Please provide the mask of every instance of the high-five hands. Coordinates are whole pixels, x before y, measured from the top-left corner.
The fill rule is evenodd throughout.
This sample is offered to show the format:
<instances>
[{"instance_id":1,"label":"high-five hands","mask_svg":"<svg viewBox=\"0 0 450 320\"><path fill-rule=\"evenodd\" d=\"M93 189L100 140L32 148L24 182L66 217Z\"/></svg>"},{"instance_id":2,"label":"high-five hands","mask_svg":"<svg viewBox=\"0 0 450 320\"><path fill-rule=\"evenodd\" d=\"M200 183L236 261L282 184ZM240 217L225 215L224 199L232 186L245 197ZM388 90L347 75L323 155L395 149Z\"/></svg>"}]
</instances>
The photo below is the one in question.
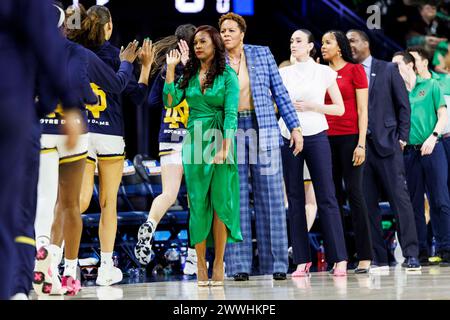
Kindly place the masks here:
<instances>
[{"instance_id":1,"label":"high-five hands","mask_svg":"<svg viewBox=\"0 0 450 320\"><path fill-rule=\"evenodd\" d=\"M154 48L151 40L147 38L146 38L143 43L142 47L138 50L139 56L139 60L144 67L149 67L153 64L155 53L155 48Z\"/></svg>"},{"instance_id":2,"label":"high-five hands","mask_svg":"<svg viewBox=\"0 0 450 320\"><path fill-rule=\"evenodd\" d=\"M186 41L182 39L178 42L178 47L181 54L181 63L185 66L189 59L189 47Z\"/></svg>"},{"instance_id":3,"label":"high-five hands","mask_svg":"<svg viewBox=\"0 0 450 320\"><path fill-rule=\"evenodd\" d=\"M181 60L181 56L180 52L176 49L173 50L172 50L167 54L166 55L166 61L168 68L174 68L179 64Z\"/></svg>"},{"instance_id":4,"label":"high-five hands","mask_svg":"<svg viewBox=\"0 0 450 320\"><path fill-rule=\"evenodd\" d=\"M119 58L120 56L120 61L126 61L130 63L133 63L139 54L141 50L142 49L138 48L139 43L137 40L133 40L135 41L129 43L127 47L124 49L123 45L121 48Z\"/></svg>"}]
</instances>

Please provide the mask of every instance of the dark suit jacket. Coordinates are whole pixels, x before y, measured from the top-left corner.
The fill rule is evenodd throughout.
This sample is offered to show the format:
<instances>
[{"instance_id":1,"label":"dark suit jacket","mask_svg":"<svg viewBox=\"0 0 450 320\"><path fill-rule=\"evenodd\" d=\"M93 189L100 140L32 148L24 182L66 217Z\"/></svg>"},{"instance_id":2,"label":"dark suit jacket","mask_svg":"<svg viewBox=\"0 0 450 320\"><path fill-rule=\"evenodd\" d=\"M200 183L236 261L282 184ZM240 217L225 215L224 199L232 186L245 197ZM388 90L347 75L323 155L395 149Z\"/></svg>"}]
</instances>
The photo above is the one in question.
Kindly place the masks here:
<instances>
[{"instance_id":1,"label":"dark suit jacket","mask_svg":"<svg viewBox=\"0 0 450 320\"><path fill-rule=\"evenodd\" d=\"M410 126L410 116L411 112L408 94L406 87L396 64L380 60L373 58L371 68L369 91L369 110L368 114L370 131L375 150L380 157L386 157L392 155L399 146L399 139L408 142Z\"/></svg>"}]
</instances>

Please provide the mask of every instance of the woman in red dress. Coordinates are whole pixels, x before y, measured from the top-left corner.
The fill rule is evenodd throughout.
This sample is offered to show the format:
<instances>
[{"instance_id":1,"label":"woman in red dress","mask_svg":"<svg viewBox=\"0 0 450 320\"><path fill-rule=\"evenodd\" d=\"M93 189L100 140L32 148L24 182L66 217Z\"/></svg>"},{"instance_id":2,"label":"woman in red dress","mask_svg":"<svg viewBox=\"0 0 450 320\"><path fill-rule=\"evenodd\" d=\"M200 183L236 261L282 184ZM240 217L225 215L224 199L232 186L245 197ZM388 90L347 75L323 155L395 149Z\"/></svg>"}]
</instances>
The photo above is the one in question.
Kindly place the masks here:
<instances>
[{"instance_id":1,"label":"woman in red dress","mask_svg":"<svg viewBox=\"0 0 450 320\"><path fill-rule=\"evenodd\" d=\"M338 73L337 80L344 102L345 112L343 116L326 115L329 127L328 134L332 153L334 182L336 187L336 192L341 209L344 201L342 180L344 183L352 215L353 229L355 233L356 250L359 262L356 273L368 273L372 257L372 246L369 225L368 212L363 193L363 165L366 154L366 138L368 123L368 80L362 65L356 63L353 59L350 44L344 33L337 31L329 31L322 37L322 55L324 60L329 63L330 67ZM330 105L331 99L327 94L325 103Z\"/></svg>"}]
</instances>

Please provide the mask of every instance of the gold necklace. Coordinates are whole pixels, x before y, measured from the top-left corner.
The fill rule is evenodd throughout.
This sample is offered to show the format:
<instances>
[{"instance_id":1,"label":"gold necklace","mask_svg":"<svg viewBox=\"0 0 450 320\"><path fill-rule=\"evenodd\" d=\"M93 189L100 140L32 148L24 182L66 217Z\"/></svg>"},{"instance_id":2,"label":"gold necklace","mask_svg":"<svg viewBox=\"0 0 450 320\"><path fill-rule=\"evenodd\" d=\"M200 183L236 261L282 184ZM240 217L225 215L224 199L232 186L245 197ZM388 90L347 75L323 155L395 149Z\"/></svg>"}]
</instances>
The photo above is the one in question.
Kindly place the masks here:
<instances>
[{"instance_id":1,"label":"gold necklace","mask_svg":"<svg viewBox=\"0 0 450 320\"><path fill-rule=\"evenodd\" d=\"M240 58L236 61L238 62L236 62L230 58L230 62L232 65L236 65L235 66L240 64L241 59Z\"/></svg>"},{"instance_id":2,"label":"gold necklace","mask_svg":"<svg viewBox=\"0 0 450 320\"><path fill-rule=\"evenodd\" d=\"M209 74L211 72L208 70L202 75L201 76L201 81L204 82Z\"/></svg>"},{"instance_id":3,"label":"gold necklace","mask_svg":"<svg viewBox=\"0 0 450 320\"><path fill-rule=\"evenodd\" d=\"M231 65L236 66L240 64L242 56L242 52L241 52L238 57L237 59L232 57L233 56L229 55L229 61Z\"/></svg>"},{"instance_id":4,"label":"gold necklace","mask_svg":"<svg viewBox=\"0 0 450 320\"><path fill-rule=\"evenodd\" d=\"M233 62L230 57L230 64L233 69L234 69L238 76L239 76L240 68L241 59L240 58L238 62Z\"/></svg>"}]
</instances>

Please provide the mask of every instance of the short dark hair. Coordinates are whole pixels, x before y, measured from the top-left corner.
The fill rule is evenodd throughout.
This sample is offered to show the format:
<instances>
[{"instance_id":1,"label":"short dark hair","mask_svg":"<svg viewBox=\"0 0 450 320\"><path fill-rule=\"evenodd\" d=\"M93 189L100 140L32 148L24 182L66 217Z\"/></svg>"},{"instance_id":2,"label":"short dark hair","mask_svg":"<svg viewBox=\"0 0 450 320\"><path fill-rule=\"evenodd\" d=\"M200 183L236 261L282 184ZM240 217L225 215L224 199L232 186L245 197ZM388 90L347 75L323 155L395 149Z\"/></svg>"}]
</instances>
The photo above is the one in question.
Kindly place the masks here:
<instances>
[{"instance_id":1,"label":"short dark hair","mask_svg":"<svg viewBox=\"0 0 450 320\"><path fill-rule=\"evenodd\" d=\"M408 48L405 50L409 53L413 52L417 52L422 59L425 59L431 62L430 57L431 57L429 52L423 47L419 46L413 46Z\"/></svg>"},{"instance_id":2,"label":"short dark hair","mask_svg":"<svg viewBox=\"0 0 450 320\"><path fill-rule=\"evenodd\" d=\"M188 43L195 32L197 27L195 25L191 24L184 24L179 26L178 26L175 31L175 36L176 36L178 40L184 40Z\"/></svg>"},{"instance_id":3,"label":"short dark hair","mask_svg":"<svg viewBox=\"0 0 450 320\"><path fill-rule=\"evenodd\" d=\"M437 7L440 3L440 1L438 0L427 0L425 1L420 1L420 3L418 5L419 10L421 10L427 5L429 5L433 7Z\"/></svg>"},{"instance_id":4,"label":"short dark hair","mask_svg":"<svg viewBox=\"0 0 450 320\"><path fill-rule=\"evenodd\" d=\"M366 32L363 31L358 29L351 29L347 31L347 33L352 32L357 33L362 39L364 41L368 42L370 46L370 39Z\"/></svg>"},{"instance_id":5,"label":"short dark hair","mask_svg":"<svg viewBox=\"0 0 450 320\"><path fill-rule=\"evenodd\" d=\"M414 56L412 56L409 52L405 51L399 51L394 53L393 57L398 56L402 56L403 60L406 63L404 64L413 63L414 69L415 67L415 60Z\"/></svg>"}]
</instances>

